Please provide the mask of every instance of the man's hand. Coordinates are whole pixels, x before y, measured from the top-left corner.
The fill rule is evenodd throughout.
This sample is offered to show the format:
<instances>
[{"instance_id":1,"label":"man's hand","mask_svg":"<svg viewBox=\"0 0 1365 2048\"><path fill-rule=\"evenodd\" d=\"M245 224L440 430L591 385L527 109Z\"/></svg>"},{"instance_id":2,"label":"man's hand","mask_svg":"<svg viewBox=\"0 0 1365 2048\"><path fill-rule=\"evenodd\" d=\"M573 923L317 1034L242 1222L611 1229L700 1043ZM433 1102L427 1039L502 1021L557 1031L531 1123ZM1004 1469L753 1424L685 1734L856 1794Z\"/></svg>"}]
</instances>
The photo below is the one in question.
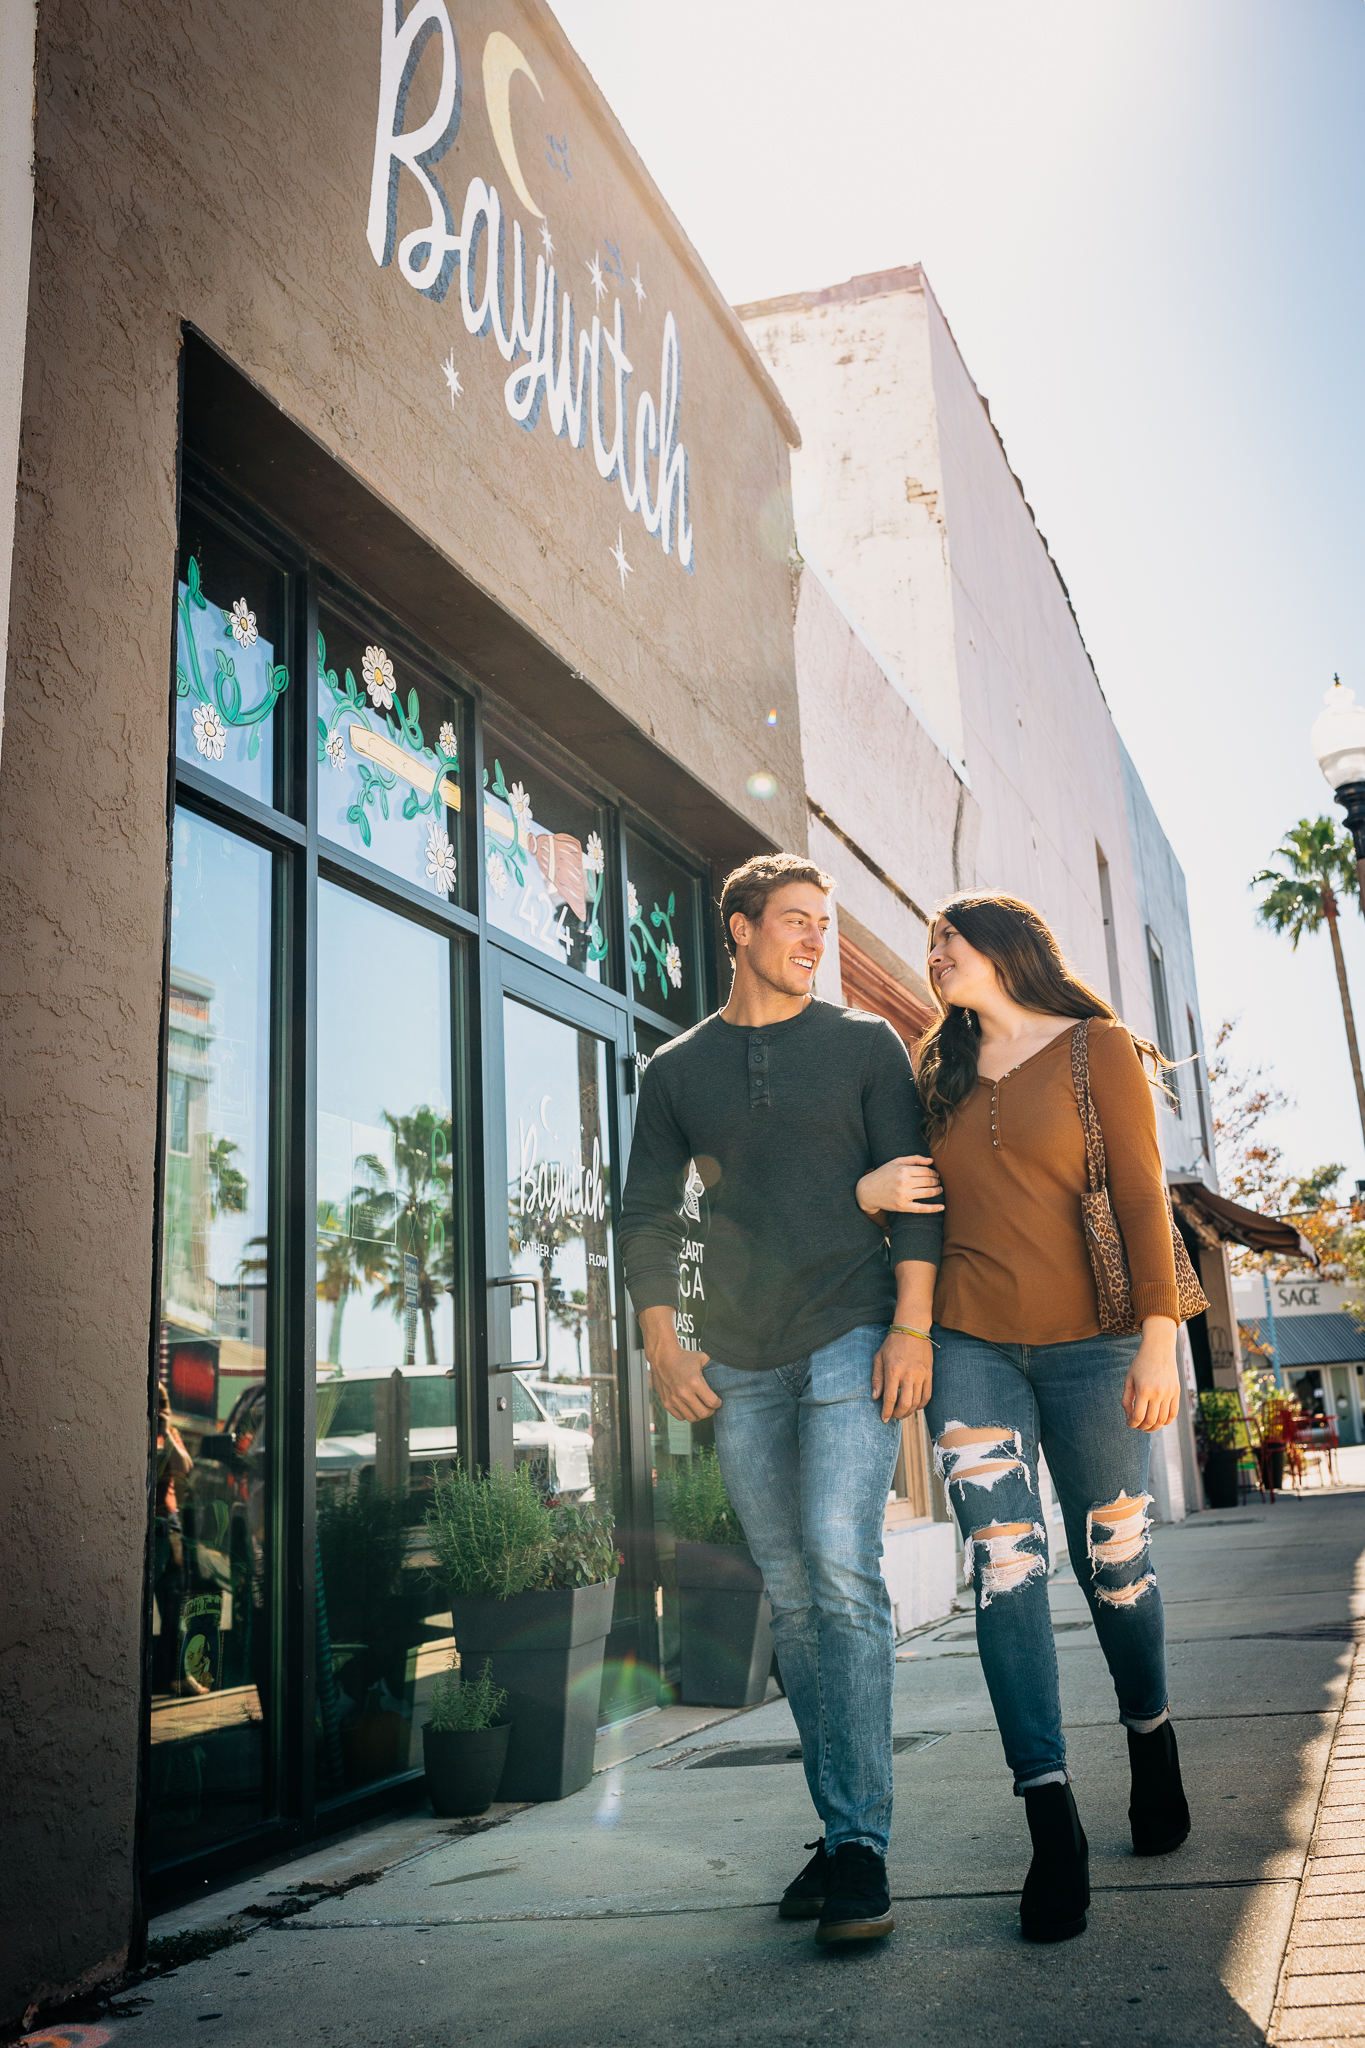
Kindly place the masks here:
<instances>
[{"instance_id":1,"label":"man's hand","mask_svg":"<svg viewBox=\"0 0 1365 2048\"><path fill-rule=\"evenodd\" d=\"M943 1210L942 1189L937 1171L930 1157L915 1155L894 1159L864 1175L856 1184L856 1198L861 1209L871 1217L890 1211L917 1214L937 1214Z\"/></svg>"},{"instance_id":2,"label":"man's hand","mask_svg":"<svg viewBox=\"0 0 1365 2048\"><path fill-rule=\"evenodd\" d=\"M874 1400L882 1400L882 1422L903 1421L926 1406L932 1390L933 1348L928 1340L892 1333L886 1339L874 1359L871 1392Z\"/></svg>"},{"instance_id":3,"label":"man's hand","mask_svg":"<svg viewBox=\"0 0 1365 2048\"><path fill-rule=\"evenodd\" d=\"M673 1312L665 1307L651 1307L640 1312L639 1319L654 1389L667 1412L680 1421L699 1422L707 1420L723 1404L702 1376L709 1355L681 1348L678 1341Z\"/></svg>"},{"instance_id":4,"label":"man's hand","mask_svg":"<svg viewBox=\"0 0 1365 2048\"><path fill-rule=\"evenodd\" d=\"M1176 1355L1177 1323L1168 1317L1154 1316L1143 1319L1142 1342L1126 1379L1122 1403L1130 1427L1152 1433L1162 1429L1173 1420L1178 1410L1180 1395L1180 1378Z\"/></svg>"}]
</instances>

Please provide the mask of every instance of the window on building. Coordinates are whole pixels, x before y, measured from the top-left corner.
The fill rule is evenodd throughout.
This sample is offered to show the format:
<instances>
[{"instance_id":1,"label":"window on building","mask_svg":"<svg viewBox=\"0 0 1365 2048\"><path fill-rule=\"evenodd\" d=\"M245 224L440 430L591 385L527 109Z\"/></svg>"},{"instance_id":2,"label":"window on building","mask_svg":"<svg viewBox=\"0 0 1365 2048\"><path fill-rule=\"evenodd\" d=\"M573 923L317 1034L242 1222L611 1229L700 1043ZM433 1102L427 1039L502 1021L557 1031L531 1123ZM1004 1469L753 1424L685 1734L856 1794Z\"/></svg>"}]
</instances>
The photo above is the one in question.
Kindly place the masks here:
<instances>
[{"instance_id":1,"label":"window on building","mask_svg":"<svg viewBox=\"0 0 1365 2048\"><path fill-rule=\"evenodd\" d=\"M1147 932L1148 960L1159 1049L1167 1060L1174 1061L1176 1057L1162 947L1149 926ZM1163 1078L1172 1098L1171 1106L1178 1117L1183 1115L1178 1069L1172 1066L1165 1071Z\"/></svg>"},{"instance_id":2,"label":"window on building","mask_svg":"<svg viewBox=\"0 0 1365 2048\"><path fill-rule=\"evenodd\" d=\"M1201 1148L1204 1158L1211 1161L1210 1125L1203 1059L1199 1046L1196 1026L1192 1011L1186 1010L1190 1055L1190 1068L1193 1075L1199 1119Z\"/></svg>"},{"instance_id":3,"label":"window on building","mask_svg":"<svg viewBox=\"0 0 1365 2048\"><path fill-rule=\"evenodd\" d=\"M1109 862L1097 843L1096 854L1111 1004L1118 1014L1122 1016L1121 986Z\"/></svg>"}]
</instances>

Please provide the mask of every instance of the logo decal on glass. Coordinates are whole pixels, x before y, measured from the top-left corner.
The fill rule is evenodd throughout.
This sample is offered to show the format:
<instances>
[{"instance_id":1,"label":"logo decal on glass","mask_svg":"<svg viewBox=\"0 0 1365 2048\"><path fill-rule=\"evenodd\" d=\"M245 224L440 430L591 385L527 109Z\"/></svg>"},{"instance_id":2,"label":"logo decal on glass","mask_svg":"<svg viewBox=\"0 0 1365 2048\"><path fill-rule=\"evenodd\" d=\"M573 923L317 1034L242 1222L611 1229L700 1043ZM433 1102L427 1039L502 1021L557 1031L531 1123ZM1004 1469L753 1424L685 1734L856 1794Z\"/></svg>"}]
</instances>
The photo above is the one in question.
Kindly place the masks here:
<instances>
[{"instance_id":1,"label":"logo decal on glass","mask_svg":"<svg viewBox=\"0 0 1365 2048\"><path fill-rule=\"evenodd\" d=\"M500 760L495 760L491 786L485 769L484 815L487 877L491 894L501 902L513 885L521 894L515 915L527 928L519 935L542 951L550 951L566 964L577 966L603 961L609 949L600 916L605 858L601 837L594 830L585 843L572 833L537 829L531 798L520 780L508 787Z\"/></svg>"},{"instance_id":2,"label":"logo decal on glass","mask_svg":"<svg viewBox=\"0 0 1365 2048\"><path fill-rule=\"evenodd\" d=\"M676 911L676 896L670 891L666 910L654 902L646 922L634 883L627 884L628 931L631 966L643 994L649 965L652 960L665 1001L670 988L680 990L683 980L681 951L673 936L672 921ZM662 940L652 937L649 926L666 934Z\"/></svg>"},{"instance_id":3,"label":"logo decal on glass","mask_svg":"<svg viewBox=\"0 0 1365 2048\"><path fill-rule=\"evenodd\" d=\"M363 688L347 666L343 684L327 665L324 636L318 633L319 714L318 719L318 765L345 774L353 764L357 791L345 814L368 850L372 844L372 822L390 821L390 796L406 784L400 812L403 821L428 820L419 861L434 891L448 898L456 881L455 849L445 827L443 806L458 812L461 806L457 738L450 722L441 724L436 750L425 743L416 688L408 688L406 706L396 680L394 662L382 646L367 645L362 664Z\"/></svg>"}]
</instances>

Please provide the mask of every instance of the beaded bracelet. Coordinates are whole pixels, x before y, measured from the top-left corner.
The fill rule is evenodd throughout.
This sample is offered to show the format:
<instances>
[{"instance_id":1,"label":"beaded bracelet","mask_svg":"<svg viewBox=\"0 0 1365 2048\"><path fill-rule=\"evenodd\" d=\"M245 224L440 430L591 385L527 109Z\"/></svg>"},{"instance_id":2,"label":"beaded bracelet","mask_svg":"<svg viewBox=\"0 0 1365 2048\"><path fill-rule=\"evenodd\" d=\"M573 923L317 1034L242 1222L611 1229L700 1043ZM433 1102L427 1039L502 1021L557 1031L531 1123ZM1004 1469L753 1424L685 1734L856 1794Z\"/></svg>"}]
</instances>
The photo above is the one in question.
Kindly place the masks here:
<instances>
[{"instance_id":1,"label":"beaded bracelet","mask_svg":"<svg viewBox=\"0 0 1365 2048\"><path fill-rule=\"evenodd\" d=\"M929 1332L904 1325L890 1325L889 1332L893 1334L905 1334L930 1343L933 1348L938 1348L937 1341L933 1340Z\"/></svg>"}]
</instances>

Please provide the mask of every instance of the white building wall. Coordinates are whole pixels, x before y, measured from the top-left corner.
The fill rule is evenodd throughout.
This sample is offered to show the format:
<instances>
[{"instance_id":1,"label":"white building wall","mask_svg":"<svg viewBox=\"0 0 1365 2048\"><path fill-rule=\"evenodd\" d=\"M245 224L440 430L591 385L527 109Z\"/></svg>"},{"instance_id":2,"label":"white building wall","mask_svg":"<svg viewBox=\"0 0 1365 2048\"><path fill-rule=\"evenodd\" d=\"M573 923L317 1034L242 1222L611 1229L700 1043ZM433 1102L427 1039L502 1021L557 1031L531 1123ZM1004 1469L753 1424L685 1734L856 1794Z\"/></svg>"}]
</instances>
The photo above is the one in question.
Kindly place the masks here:
<instances>
[{"instance_id":1,"label":"white building wall","mask_svg":"<svg viewBox=\"0 0 1365 2048\"><path fill-rule=\"evenodd\" d=\"M1042 908L1080 972L1107 993L1109 979L1096 847L1108 858L1126 1020L1143 1035L1153 1030L1143 928L1128 832L1119 742L1064 591L982 402L920 270L912 268L738 310L802 428L803 448L792 457L798 543L821 568L879 656L887 681L917 713L923 733L951 760L961 754L980 825L973 856L960 866L960 884L1011 889ZM898 814L932 801L932 781L918 758L886 761L880 778ZM807 740L808 786L820 756Z\"/></svg>"},{"instance_id":2,"label":"white building wall","mask_svg":"<svg viewBox=\"0 0 1365 2048\"><path fill-rule=\"evenodd\" d=\"M37 15L36 0L6 0L0 11L0 742L2 746L7 639L28 299L28 286L34 206L33 163L35 67Z\"/></svg>"}]
</instances>

